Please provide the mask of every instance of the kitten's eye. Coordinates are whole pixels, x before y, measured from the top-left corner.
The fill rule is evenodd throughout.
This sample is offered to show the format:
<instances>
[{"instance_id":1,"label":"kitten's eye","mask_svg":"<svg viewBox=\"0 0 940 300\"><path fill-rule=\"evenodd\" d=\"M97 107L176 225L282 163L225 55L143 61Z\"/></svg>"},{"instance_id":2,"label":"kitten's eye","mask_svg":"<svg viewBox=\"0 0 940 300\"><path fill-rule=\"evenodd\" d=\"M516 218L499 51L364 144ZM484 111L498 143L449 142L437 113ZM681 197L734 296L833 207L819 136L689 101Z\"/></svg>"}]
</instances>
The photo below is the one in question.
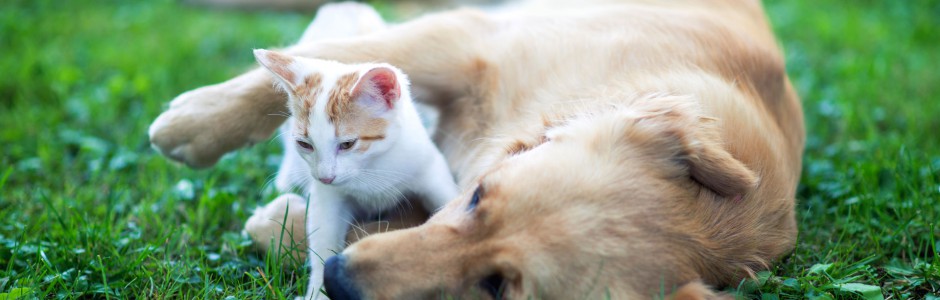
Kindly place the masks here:
<instances>
[{"instance_id":1,"label":"kitten's eye","mask_svg":"<svg viewBox=\"0 0 940 300\"><path fill-rule=\"evenodd\" d=\"M472 196L471 200L468 206L467 210L471 211L475 209L478 205L481 197L483 193L483 189L482 186L478 186L478 187L474 192Z\"/></svg>"},{"instance_id":2,"label":"kitten's eye","mask_svg":"<svg viewBox=\"0 0 940 300\"><path fill-rule=\"evenodd\" d=\"M297 144L298 146L304 149L308 150L312 150L314 149L312 145L306 142L297 140Z\"/></svg>"},{"instance_id":3,"label":"kitten's eye","mask_svg":"<svg viewBox=\"0 0 940 300\"><path fill-rule=\"evenodd\" d=\"M353 147L358 139L354 139L352 140L343 142L339 144L339 149L342 150L347 150Z\"/></svg>"}]
</instances>

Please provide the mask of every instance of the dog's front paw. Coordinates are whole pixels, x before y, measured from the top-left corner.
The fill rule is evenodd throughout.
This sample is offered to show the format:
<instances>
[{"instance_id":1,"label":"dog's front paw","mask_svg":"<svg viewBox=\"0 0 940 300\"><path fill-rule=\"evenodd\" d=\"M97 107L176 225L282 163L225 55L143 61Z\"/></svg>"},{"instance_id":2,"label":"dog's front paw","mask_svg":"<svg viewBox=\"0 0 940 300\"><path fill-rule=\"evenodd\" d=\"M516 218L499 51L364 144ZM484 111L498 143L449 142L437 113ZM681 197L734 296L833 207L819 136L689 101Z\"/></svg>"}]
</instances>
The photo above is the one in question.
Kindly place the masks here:
<instances>
[{"instance_id":1,"label":"dog's front paw","mask_svg":"<svg viewBox=\"0 0 940 300\"><path fill-rule=\"evenodd\" d=\"M154 148L167 157L184 163L191 167L200 168L212 166L227 152L268 139L276 128L285 118L284 108L285 96L275 93L270 85L270 78L256 70L222 83L204 87L184 93L172 101L169 109L161 114L151 125L149 129L150 140Z\"/></svg>"},{"instance_id":2,"label":"dog's front paw","mask_svg":"<svg viewBox=\"0 0 940 300\"><path fill-rule=\"evenodd\" d=\"M298 261L302 261L306 258L307 244L305 226L306 200L297 194L283 194L265 206L257 208L251 217L246 221L244 229L252 239L256 247L265 252L276 251L278 255L288 252Z\"/></svg>"},{"instance_id":3,"label":"dog's front paw","mask_svg":"<svg viewBox=\"0 0 940 300\"><path fill-rule=\"evenodd\" d=\"M231 150L214 143L219 139L213 136L214 125L206 123L205 111L201 111L199 106L172 107L160 115L151 125L149 129L149 136L152 147L163 155L174 160L184 163L193 168L204 168L215 164L223 154ZM185 99L189 93L178 96L174 102Z\"/></svg>"}]
</instances>

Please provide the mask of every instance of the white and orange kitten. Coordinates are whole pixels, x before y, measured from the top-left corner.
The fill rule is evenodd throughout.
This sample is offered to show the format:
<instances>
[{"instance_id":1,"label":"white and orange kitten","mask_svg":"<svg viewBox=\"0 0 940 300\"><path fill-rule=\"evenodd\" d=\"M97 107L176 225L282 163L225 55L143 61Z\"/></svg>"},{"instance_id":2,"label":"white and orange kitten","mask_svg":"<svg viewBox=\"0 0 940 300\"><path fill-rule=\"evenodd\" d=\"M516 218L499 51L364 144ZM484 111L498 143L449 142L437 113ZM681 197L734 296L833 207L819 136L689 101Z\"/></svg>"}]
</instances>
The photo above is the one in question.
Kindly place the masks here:
<instances>
[{"instance_id":1,"label":"white and orange kitten","mask_svg":"<svg viewBox=\"0 0 940 300\"><path fill-rule=\"evenodd\" d=\"M318 298L323 281L323 262L345 248L345 237L352 221L388 210L400 204L405 194L416 194L427 211L435 211L457 195L457 188L443 156L430 139L412 102L406 77L399 69L387 64L346 64L330 61L290 56L273 51L254 50L256 60L275 76L277 84L289 94L288 107L291 113L289 133L300 156L309 168L309 176L317 180L307 180L308 206L306 229L312 273L306 299Z\"/></svg>"}]
</instances>

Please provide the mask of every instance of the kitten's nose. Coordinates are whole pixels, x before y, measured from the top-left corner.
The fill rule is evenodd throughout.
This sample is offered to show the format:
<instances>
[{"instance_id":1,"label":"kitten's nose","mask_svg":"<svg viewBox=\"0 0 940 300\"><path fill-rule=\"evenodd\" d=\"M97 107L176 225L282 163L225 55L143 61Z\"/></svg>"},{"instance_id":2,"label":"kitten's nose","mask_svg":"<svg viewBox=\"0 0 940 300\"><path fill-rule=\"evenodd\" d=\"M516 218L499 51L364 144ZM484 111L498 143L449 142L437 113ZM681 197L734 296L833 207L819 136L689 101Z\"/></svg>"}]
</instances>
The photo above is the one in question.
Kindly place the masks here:
<instances>
[{"instance_id":1,"label":"kitten's nose","mask_svg":"<svg viewBox=\"0 0 940 300\"><path fill-rule=\"evenodd\" d=\"M320 181L325 184L331 184L335 178L335 176L332 176L328 177L320 177L319 180Z\"/></svg>"}]
</instances>

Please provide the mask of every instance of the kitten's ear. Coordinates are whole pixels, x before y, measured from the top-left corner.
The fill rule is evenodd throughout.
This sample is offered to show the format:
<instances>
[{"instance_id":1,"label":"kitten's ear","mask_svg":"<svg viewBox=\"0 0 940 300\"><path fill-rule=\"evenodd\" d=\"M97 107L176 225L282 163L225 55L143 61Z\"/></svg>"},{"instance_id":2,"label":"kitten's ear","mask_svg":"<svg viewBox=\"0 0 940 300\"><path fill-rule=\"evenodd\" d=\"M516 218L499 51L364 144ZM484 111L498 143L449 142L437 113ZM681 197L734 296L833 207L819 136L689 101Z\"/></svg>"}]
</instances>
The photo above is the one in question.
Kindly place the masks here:
<instances>
[{"instance_id":1,"label":"kitten's ear","mask_svg":"<svg viewBox=\"0 0 940 300\"><path fill-rule=\"evenodd\" d=\"M255 49L253 52L257 62L274 75L280 83L289 91L294 91L296 87L295 81L298 77L291 67L296 61L293 57L278 52L261 49Z\"/></svg>"},{"instance_id":2,"label":"kitten's ear","mask_svg":"<svg viewBox=\"0 0 940 300\"><path fill-rule=\"evenodd\" d=\"M372 69L365 73L360 79L353 90L353 94L360 101L366 101L365 105L383 105L384 109L389 110L393 108L401 96L401 88L400 79L395 71L390 66L380 66Z\"/></svg>"}]
</instances>

